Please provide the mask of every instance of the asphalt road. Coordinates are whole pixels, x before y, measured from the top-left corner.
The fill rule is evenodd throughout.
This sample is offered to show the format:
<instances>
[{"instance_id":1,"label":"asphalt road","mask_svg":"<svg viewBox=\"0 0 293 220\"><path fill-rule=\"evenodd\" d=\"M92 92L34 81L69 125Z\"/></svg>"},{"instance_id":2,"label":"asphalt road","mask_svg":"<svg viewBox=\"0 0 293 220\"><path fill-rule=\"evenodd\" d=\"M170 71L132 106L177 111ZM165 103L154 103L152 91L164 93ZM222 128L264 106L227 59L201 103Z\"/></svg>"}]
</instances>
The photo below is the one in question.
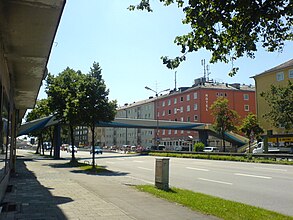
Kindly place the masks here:
<instances>
[{"instance_id":1,"label":"asphalt road","mask_svg":"<svg viewBox=\"0 0 293 220\"><path fill-rule=\"evenodd\" d=\"M197 192L201 192L207 194L260 207L282 213L288 215L293 216L293 191L291 188L293 184L293 166L249 163L222 161L218 161L194 159L170 158L169 163L170 186L187 189ZM129 155L117 153L110 153L104 152L103 155L96 155L96 164L105 166L110 170L120 172L126 174L120 176L116 181L127 181L126 178L131 179L141 183L154 184L155 180L155 165L157 157ZM91 157L89 152L79 151L76 156L81 159L91 162ZM70 153L62 152L61 157L70 157Z\"/></svg>"}]
</instances>

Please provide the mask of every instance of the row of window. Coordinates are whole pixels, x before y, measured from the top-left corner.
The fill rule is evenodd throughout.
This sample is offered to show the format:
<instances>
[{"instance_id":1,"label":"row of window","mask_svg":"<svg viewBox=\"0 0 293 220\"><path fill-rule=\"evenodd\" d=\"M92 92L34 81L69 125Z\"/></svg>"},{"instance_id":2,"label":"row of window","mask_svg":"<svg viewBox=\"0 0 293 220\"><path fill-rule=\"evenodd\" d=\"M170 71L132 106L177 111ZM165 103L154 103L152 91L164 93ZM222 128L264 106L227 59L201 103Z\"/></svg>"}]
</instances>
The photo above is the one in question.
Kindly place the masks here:
<instances>
[{"instance_id":1,"label":"row of window","mask_svg":"<svg viewBox=\"0 0 293 220\"><path fill-rule=\"evenodd\" d=\"M216 93L216 96L219 97L227 97L227 93ZM249 100L249 94L243 94L243 99L245 100ZM197 93L196 91L194 94L193 92L193 98L196 99L198 98ZM186 101L190 101L190 94L187 94L186 97ZM170 106L171 104L171 100L170 98L167 102L167 105ZM165 107L166 106L166 102L164 101L162 101L162 107ZM184 97L182 95L180 98L181 103L182 102L184 101ZM177 104L177 98L174 98L174 104Z\"/></svg>"},{"instance_id":2,"label":"row of window","mask_svg":"<svg viewBox=\"0 0 293 220\"><path fill-rule=\"evenodd\" d=\"M182 107L178 108L174 108L173 112L175 113L173 114L177 114L178 112L183 113L184 109L185 108ZM244 109L245 111L249 111L249 105L244 105ZM198 105L196 104L194 104L193 109L194 111L198 110ZM190 105L186 106L186 111L189 112L190 112L191 108L190 110ZM172 110L170 108L168 111L168 115L171 115L172 114ZM162 116L165 116L166 114L165 110L162 111ZM160 117L160 113L158 111L158 117Z\"/></svg>"},{"instance_id":3,"label":"row of window","mask_svg":"<svg viewBox=\"0 0 293 220\"><path fill-rule=\"evenodd\" d=\"M174 133L175 135L178 134L184 134L184 131L185 130L179 130L181 132L178 132L178 130L168 130L162 130L162 135L172 135L172 132L173 131L173 135ZM188 135L189 134L192 132L190 131L185 131Z\"/></svg>"},{"instance_id":4,"label":"row of window","mask_svg":"<svg viewBox=\"0 0 293 220\"><path fill-rule=\"evenodd\" d=\"M276 80L279 81L283 81L284 79L284 72L279 72L277 73L276 74ZM292 69L288 71L288 78L290 79L291 78L292 80L293 76L293 69Z\"/></svg>"},{"instance_id":5,"label":"row of window","mask_svg":"<svg viewBox=\"0 0 293 220\"><path fill-rule=\"evenodd\" d=\"M194 92L193 95L193 99L197 99L198 95L197 97L197 92ZM186 97L186 101L190 101L190 94L187 94ZM184 97L182 95L180 98L180 102L183 102L184 101ZM171 100L170 98L167 102L168 106L172 105L171 104ZM162 101L162 107L164 107L166 105L165 101ZM177 104L177 98L174 98L174 104Z\"/></svg>"}]
</instances>

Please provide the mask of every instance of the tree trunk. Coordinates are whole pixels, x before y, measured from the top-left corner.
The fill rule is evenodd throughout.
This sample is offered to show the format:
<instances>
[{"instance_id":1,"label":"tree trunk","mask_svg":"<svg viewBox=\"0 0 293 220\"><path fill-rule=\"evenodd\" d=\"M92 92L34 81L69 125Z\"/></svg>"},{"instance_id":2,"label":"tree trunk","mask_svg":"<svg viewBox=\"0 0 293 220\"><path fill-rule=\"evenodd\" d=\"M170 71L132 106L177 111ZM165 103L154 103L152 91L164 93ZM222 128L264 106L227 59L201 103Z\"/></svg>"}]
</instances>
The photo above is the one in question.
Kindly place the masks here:
<instances>
[{"instance_id":1,"label":"tree trunk","mask_svg":"<svg viewBox=\"0 0 293 220\"><path fill-rule=\"evenodd\" d=\"M222 135L223 147L223 152L225 152L225 137L224 133L226 132L222 131Z\"/></svg>"},{"instance_id":2,"label":"tree trunk","mask_svg":"<svg viewBox=\"0 0 293 220\"><path fill-rule=\"evenodd\" d=\"M41 138L42 137L38 136L38 145L36 150L36 154L37 154L41 153L39 152L41 145Z\"/></svg>"},{"instance_id":3,"label":"tree trunk","mask_svg":"<svg viewBox=\"0 0 293 220\"><path fill-rule=\"evenodd\" d=\"M94 134L95 126L93 126L95 125L91 126L92 136L92 168L95 169L95 145L94 147L95 144L95 140L94 142L95 139Z\"/></svg>"}]
</instances>

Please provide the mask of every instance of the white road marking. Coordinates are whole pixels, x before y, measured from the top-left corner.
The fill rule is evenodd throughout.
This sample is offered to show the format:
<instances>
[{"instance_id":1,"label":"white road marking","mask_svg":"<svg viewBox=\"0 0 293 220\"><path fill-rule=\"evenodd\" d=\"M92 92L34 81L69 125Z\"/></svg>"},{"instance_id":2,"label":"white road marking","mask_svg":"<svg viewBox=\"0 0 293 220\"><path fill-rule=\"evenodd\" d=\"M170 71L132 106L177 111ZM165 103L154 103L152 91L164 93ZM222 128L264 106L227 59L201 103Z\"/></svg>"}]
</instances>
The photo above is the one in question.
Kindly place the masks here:
<instances>
[{"instance_id":1,"label":"white road marking","mask_svg":"<svg viewBox=\"0 0 293 220\"><path fill-rule=\"evenodd\" d=\"M241 176L252 177L257 178L268 179L272 179L272 177L262 176L249 174L235 173L234 174L234 175Z\"/></svg>"},{"instance_id":2,"label":"white road marking","mask_svg":"<svg viewBox=\"0 0 293 220\"><path fill-rule=\"evenodd\" d=\"M137 167L140 169L152 171L153 170L148 168L142 167Z\"/></svg>"},{"instance_id":3,"label":"white road marking","mask_svg":"<svg viewBox=\"0 0 293 220\"><path fill-rule=\"evenodd\" d=\"M287 170L285 169L281 169L271 168L257 167L253 167L256 169L264 169L274 171L280 171L287 172Z\"/></svg>"},{"instance_id":4,"label":"white road marking","mask_svg":"<svg viewBox=\"0 0 293 220\"><path fill-rule=\"evenodd\" d=\"M189 167L185 167L188 169L202 171L210 171L207 169L199 168Z\"/></svg>"},{"instance_id":5,"label":"white road marking","mask_svg":"<svg viewBox=\"0 0 293 220\"><path fill-rule=\"evenodd\" d=\"M115 162L107 161L106 162L106 163L113 164L115 164Z\"/></svg>"},{"instance_id":6,"label":"white road marking","mask_svg":"<svg viewBox=\"0 0 293 220\"><path fill-rule=\"evenodd\" d=\"M139 163L143 163L145 161L141 161L135 160L133 162Z\"/></svg>"},{"instance_id":7,"label":"white road marking","mask_svg":"<svg viewBox=\"0 0 293 220\"><path fill-rule=\"evenodd\" d=\"M222 184L231 185L233 185L233 183L220 181L208 179L202 178L197 178L200 180L211 182Z\"/></svg>"}]
</instances>

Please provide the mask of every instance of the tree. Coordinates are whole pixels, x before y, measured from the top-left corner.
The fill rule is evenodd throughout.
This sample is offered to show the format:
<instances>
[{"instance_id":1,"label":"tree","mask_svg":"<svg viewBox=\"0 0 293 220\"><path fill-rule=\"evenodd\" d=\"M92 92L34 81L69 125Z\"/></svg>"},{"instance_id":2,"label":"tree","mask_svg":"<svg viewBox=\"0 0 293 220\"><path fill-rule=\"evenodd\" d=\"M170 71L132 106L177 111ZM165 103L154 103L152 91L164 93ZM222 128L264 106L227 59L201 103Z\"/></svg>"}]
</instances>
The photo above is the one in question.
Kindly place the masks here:
<instances>
[{"instance_id":1,"label":"tree","mask_svg":"<svg viewBox=\"0 0 293 220\"><path fill-rule=\"evenodd\" d=\"M193 151L196 152L203 152L205 146L204 143L200 142L196 143L194 145Z\"/></svg>"},{"instance_id":2,"label":"tree","mask_svg":"<svg viewBox=\"0 0 293 220\"><path fill-rule=\"evenodd\" d=\"M250 58L254 58L257 50L257 45L259 44L268 51L272 52L276 51L281 52L286 41L291 41L293 38L292 28L293 20L293 2L290 0L232 0L228 1L218 0L211 1L205 0L191 0L187 2L183 0L159 0L167 6L174 3L184 11L185 18L181 23L190 25L191 32L181 36L177 36L174 42L181 47L181 51L182 55L170 60L167 56L162 57L163 62L169 68L174 69L184 60L187 53L195 52L202 48L211 51L212 55L210 62L213 63L220 61L225 63L232 62L232 69L229 75L233 75L237 72L238 68L233 66L233 61L245 55ZM152 11L149 0L141 0L138 5L131 5L128 10L135 10L133 9Z\"/></svg>"},{"instance_id":3,"label":"tree","mask_svg":"<svg viewBox=\"0 0 293 220\"><path fill-rule=\"evenodd\" d=\"M35 107L27 114L26 118L26 122L29 122L34 120L39 119L43 117L50 116L51 114L48 104L48 100L46 99L40 99L42 100L37 100ZM53 139L53 132L51 128L46 128L48 129L33 132L31 135L34 136L38 137L38 146L36 150L36 153L39 153L39 150L42 145L43 153L44 155L43 139L50 139L52 143ZM52 149L51 147L50 155L52 156Z\"/></svg>"},{"instance_id":4,"label":"tree","mask_svg":"<svg viewBox=\"0 0 293 220\"><path fill-rule=\"evenodd\" d=\"M212 114L214 117L214 122L213 126L216 131L221 135L223 142L223 150L225 153L225 132L232 131L236 130L236 125L238 121L239 116L236 111L233 110L229 108L228 104L228 100L222 97L220 97L211 105L210 109L212 110Z\"/></svg>"},{"instance_id":5,"label":"tree","mask_svg":"<svg viewBox=\"0 0 293 220\"><path fill-rule=\"evenodd\" d=\"M72 150L74 147L75 142L74 139L74 127L81 124L80 103L81 96L80 89L81 82L83 81L83 76L80 71L76 71L68 67L56 77L52 76L54 75L49 74L47 79L46 92L48 96L48 101L49 107L52 112L61 123L68 124L70 132ZM76 162L74 149L72 151L72 157L71 162L74 163Z\"/></svg>"},{"instance_id":6,"label":"tree","mask_svg":"<svg viewBox=\"0 0 293 220\"><path fill-rule=\"evenodd\" d=\"M266 92L262 92L261 95L266 101L270 107L268 113L264 114L264 117L270 120L273 126L278 127L281 125L285 127L286 130L289 130L293 128L293 113L292 115L293 109L293 83L289 80L287 86L279 86L271 85L271 86L270 90Z\"/></svg>"},{"instance_id":7,"label":"tree","mask_svg":"<svg viewBox=\"0 0 293 220\"><path fill-rule=\"evenodd\" d=\"M262 128L259 126L256 115L251 113L249 113L242 121L242 123L239 128L240 131L244 133L249 140L249 151L250 153L250 148L252 140L254 137L258 138L260 134L261 134L264 132Z\"/></svg>"},{"instance_id":8,"label":"tree","mask_svg":"<svg viewBox=\"0 0 293 220\"><path fill-rule=\"evenodd\" d=\"M84 78L81 84L80 89L81 99L80 103L82 119L82 124L90 127L92 134L92 165L95 169L95 156L94 152L95 152L94 148L95 144L95 128L99 122L108 122L114 120L116 113L116 108L117 106L116 101L109 101L108 96L110 91L106 89L106 86L101 73L102 69L100 68L99 63L94 62L92 67L89 72Z\"/></svg>"}]
</instances>

